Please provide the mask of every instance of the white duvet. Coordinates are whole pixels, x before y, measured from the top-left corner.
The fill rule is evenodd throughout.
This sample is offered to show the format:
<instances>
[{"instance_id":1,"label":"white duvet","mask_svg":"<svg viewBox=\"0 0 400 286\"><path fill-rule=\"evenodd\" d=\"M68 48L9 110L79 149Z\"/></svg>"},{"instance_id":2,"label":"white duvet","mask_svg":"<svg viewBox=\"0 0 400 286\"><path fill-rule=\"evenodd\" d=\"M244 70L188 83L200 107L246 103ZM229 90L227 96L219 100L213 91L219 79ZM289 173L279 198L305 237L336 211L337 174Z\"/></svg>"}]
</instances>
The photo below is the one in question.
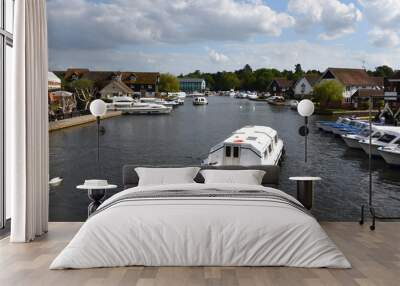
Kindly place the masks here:
<instances>
[{"instance_id":1,"label":"white duvet","mask_svg":"<svg viewBox=\"0 0 400 286\"><path fill-rule=\"evenodd\" d=\"M104 209L88 219L68 245L51 264L50 269L108 267L135 265L154 266L280 266L349 268L350 264L313 217L290 205L260 199L232 198L187 198L183 199L171 198L125 201L109 206L113 201L132 192L179 190L202 190L212 188L223 190L261 190L274 194L278 194L295 201L292 197L278 190L260 186L221 184L187 184L131 188L119 193L108 199L99 207Z\"/></svg>"}]
</instances>

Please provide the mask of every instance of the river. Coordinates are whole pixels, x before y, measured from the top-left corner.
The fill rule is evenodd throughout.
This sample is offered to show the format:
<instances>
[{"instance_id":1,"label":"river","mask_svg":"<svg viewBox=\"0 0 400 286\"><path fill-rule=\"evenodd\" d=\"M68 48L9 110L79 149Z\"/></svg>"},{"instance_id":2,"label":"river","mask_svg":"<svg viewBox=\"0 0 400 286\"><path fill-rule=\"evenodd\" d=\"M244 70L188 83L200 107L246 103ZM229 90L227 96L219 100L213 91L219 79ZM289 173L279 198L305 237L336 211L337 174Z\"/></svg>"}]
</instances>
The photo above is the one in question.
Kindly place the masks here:
<instances>
[{"instance_id":1,"label":"river","mask_svg":"<svg viewBox=\"0 0 400 286\"><path fill-rule=\"evenodd\" d=\"M304 163L304 138L298 135L298 129L304 120L294 111L286 107L272 106L264 102L257 102L226 97L210 97L208 106L193 106L189 97L184 105L177 108L169 115L122 116L101 121L106 131L101 138L101 177L120 186L122 182L122 168L123 164L150 165L198 165L207 155L212 146L228 137L231 132L246 125L265 125L276 129L279 135L284 141L286 152L285 160L282 165L280 189L294 196L297 184L287 179L291 176L307 175L320 176L323 180L316 184L313 213L319 220L338 221L354 221L359 219L360 205L368 201L368 164L367 155L361 150L349 150L342 140L320 131L315 127L315 121L322 118L315 116L310 117L309 155L307 164ZM93 123L50 133L50 177L60 176L64 178L63 185L50 191L50 221L84 221L87 216L87 206L89 202L86 191L80 191L74 188L86 179L98 177L96 124ZM380 214L395 215L400 214L400 169L390 167L381 159L373 159L373 179L374 201Z\"/></svg>"}]
</instances>

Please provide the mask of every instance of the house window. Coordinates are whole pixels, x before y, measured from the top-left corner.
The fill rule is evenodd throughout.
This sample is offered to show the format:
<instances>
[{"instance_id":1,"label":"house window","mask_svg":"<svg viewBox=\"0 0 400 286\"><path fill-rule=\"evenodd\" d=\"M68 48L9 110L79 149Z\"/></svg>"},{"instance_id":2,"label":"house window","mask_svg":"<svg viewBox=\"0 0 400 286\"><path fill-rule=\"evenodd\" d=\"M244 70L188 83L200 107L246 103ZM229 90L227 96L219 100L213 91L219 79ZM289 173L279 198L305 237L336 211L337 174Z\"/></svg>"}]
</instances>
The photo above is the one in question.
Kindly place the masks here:
<instances>
[{"instance_id":1,"label":"house window","mask_svg":"<svg viewBox=\"0 0 400 286\"><path fill-rule=\"evenodd\" d=\"M10 98L11 88L11 69L13 64L11 55L13 44L13 26L14 4L14 0L0 0L0 75L0 148L1 149L0 156L0 228L4 228L6 219L10 218L10 194L5 191L4 184L4 156L5 152L4 147L4 141L5 137L4 130L4 116L5 110L4 105L5 99Z\"/></svg>"}]
</instances>

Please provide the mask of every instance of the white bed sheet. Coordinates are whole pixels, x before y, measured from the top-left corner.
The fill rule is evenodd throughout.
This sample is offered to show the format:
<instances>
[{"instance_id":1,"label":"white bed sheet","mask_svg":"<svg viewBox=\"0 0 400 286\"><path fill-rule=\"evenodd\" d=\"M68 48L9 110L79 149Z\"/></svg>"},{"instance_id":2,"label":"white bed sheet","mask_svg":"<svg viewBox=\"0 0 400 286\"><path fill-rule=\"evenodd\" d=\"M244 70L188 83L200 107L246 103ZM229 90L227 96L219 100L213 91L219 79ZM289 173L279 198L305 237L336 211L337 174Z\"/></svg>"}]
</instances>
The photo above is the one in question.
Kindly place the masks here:
<instances>
[{"instance_id":1,"label":"white bed sheet","mask_svg":"<svg viewBox=\"0 0 400 286\"><path fill-rule=\"evenodd\" d=\"M280 266L348 268L352 266L313 217L291 206L274 202L254 199L210 198L186 198L182 200L172 198L121 202L108 208L88 219L68 245L51 264L50 269L110 267L134 265L157 266ZM177 185L138 187L126 190L115 195L104 202L101 208L122 196L134 192L173 190L201 190L213 188L230 190L261 190L284 196L294 201L295 199L279 190L251 185L211 184L184 184Z\"/></svg>"}]
</instances>

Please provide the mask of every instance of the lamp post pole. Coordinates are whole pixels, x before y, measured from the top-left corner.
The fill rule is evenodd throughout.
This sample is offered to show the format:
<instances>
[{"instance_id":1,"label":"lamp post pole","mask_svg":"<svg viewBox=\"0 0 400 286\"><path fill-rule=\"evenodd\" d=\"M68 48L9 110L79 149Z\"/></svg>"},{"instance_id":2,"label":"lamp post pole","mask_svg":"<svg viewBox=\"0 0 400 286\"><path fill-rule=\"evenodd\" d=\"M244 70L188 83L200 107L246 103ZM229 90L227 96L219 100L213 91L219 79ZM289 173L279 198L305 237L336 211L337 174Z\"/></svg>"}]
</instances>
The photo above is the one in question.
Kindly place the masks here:
<instances>
[{"instance_id":1,"label":"lamp post pole","mask_svg":"<svg viewBox=\"0 0 400 286\"><path fill-rule=\"evenodd\" d=\"M307 163L307 147L308 131L308 118L309 117L305 116L305 163Z\"/></svg>"},{"instance_id":2,"label":"lamp post pole","mask_svg":"<svg viewBox=\"0 0 400 286\"><path fill-rule=\"evenodd\" d=\"M100 160L100 116L98 116L96 117L97 127L97 160L99 166Z\"/></svg>"}]
</instances>

